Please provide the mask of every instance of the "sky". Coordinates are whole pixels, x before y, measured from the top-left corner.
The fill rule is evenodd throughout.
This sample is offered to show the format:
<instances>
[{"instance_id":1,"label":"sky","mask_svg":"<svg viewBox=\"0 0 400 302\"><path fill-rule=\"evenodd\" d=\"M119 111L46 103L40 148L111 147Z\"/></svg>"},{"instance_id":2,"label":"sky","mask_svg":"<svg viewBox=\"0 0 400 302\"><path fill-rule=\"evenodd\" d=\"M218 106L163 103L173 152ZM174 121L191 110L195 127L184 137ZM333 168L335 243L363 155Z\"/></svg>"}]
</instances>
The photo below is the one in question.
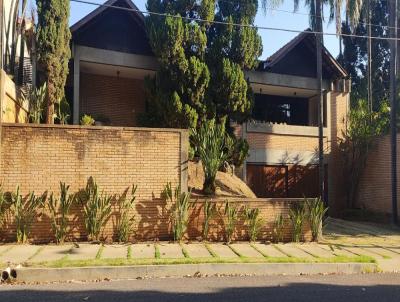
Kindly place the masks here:
<instances>
[{"instance_id":1,"label":"sky","mask_svg":"<svg viewBox=\"0 0 400 302\"><path fill-rule=\"evenodd\" d=\"M255 25L259 26L270 27L299 30L306 30L309 26L309 19L308 15L303 15L308 12L306 8L304 8L304 2L301 3L299 7L298 14L293 13L293 1L287 1L277 9L281 11L273 10L264 13L260 6L255 22ZM298 34L278 31L263 30L259 30L263 43L263 53L260 59L265 59L271 55L277 50ZM96 6L86 4L78 3L71 1L71 6L70 25L72 25L96 8ZM335 57L339 54L339 43L336 36L324 36L324 42L326 47L331 53ZM335 33L335 25L333 21L331 24L324 22L324 31L326 32ZM132 0L140 10L145 11L146 0ZM106 2L104 0L87 0L91 2L102 3ZM290 11L288 13L281 10Z\"/></svg>"}]
</instances>

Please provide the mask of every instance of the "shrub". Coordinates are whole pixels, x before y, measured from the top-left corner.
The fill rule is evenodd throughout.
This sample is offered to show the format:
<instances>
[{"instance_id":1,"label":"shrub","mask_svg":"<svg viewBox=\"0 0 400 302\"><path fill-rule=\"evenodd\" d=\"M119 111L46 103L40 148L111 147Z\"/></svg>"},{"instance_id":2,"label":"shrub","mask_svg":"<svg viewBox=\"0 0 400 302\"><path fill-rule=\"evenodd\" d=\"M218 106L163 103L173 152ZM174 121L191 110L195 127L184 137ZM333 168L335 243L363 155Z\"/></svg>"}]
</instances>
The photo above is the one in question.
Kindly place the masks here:
<instances>
[{"instance_id":1,"label":"shrub","mask_svg":"<svg viewBox=\"0 0 400 302\"><path fill-rule=\"evenodd\" d=\"M306 208L304 204L296 204L294 207L289 210L289 216L292 222L293 230L293 241L295 242L299 242L301 241L302 229L304 222L305 221L307 217L306 212Z\"/></svg>"},{"instance_id":2,"label":"shrub","mask_svg":"<svg viewBox=\"0 0 400 302\"><path fill-rule=\"evenodd\" d=\"M3 191L1 185L0 187L0 228L3 225L6 213L9 207L9 203L6 197L6 196Z\"/></svg>"},{"instance_id":3,"label":"shrub","mask_svg":"<svg viewBox=\"0 0 400 302\"><path fill-rule=\"evenodd\" d=\"M244 139L233 136L232 139L231 147L230 148L228 161L234 165L234 166L238 167L242 166L244 162L247 158L249 154L249 146L248 142Z\"/></svg>"},{"instance_id":4,"label":"shrub","mask_svg":"<svg viewBox=\"0 0 400 302\"><path fill-rule=\"evenodd\" d=\"M171 183L168 183L165 187L163 192L167 200L169 200L173 205L172 216L172 220L174 240L181 241L187 229L189 217L190 198L191 192L187 193L181 191L181 187L179 186L174 189L173 191Z\"/></svg>"},{"instance_id":5,"label":"shrub","mask_svg":"<svg viewBox=\"0 0 400 302\"><path fill-rule=\"evenodd\" d=\"M217 213L216 204L208 200L205 201L203 208L204 217L203 230L203 240L207 240L209 231L209 224L210 222L214 217Z\"/></svg>"},{"instance_id":6,"label":"shrub","mask_svg":"<svg viewBox=\"0 0 400 302\"><path fill-rule=\"evenodd\" d=\"M93 126L95 124L95 120L89 115L84 114L81 119L80 122L81 125L86 126Z\"/></svg>"},{"instance_id":7,"label":"shrub","mask_svg":"<svg viewBox=\"0 0 400 302\"><path fill-rule=\"evenodd\" d=\"M248 208L245 208L244 213L245 218L248 228L248 232L250 241L253 242L257 240L257 238L261 231L261 229L263 225L263 219L259 217L261 211L257 208L252 209Z\"/></svg>"},{"instance_id":8,"label":"shrub","mask_svg":"<svg viewBox=\"0 0 400 302\"><path fill-rule=\"evenodd\" d=\"M281 214L280 214L276 217L275 222L274 231L275 237L277 242L281 242L283 241L284 221L284 216Z\"/></svg>"},{"instance_id":9,"label":"shrub","mask_svg":"<svg viewBox=\"0 0 400 302\"><path fill-rule=\"evenodd\" d=\"M43 112L45 105L47 90L47 86L45 82L41 87L37 88L30 88L27 92L22 95L24 101L27 101L29 105L29 118L30 122L34 123L39 124L43 118Z\"/></svg>"},{"instance_id":10,"label":"shrub","mask_svg":"<svg viewBox=\"0 0 400 302\"><path fill-rule=\"evenodd\" d=\"M228 157L227 148L227 137L225 134L225 128L223 124L218 124L213 120L203 122L198 129L192 128L191 131L191 137L192 143L195 149L195 152L199 157L202 162L205 178L203 186L203 192L208 195L214 194L216 189L215 182L216 174Z\"/></svg>"},{"instance_id":11,"label":"shrub","mask_svg":"<svg viewBox=\"0 0 400 302\"><path fill-rule=\"evenodd\" d=\"M49 210L51 214L51 223L57 244L63 244L67 235L69 230L68 225L68 217L71 207L75 200L75 194L68 194L69 187L64 183L60 182L60 198L58 199L54 197L53 193L51 193L48 204Z\"/></svg>"},{"instance_id":12,"label":"shrub","mask_svg":"<svg viewBox=\"0 0 400 302\"><path fill-rule=\"evenodd\" d=\"M131 215L131 210L133 209L135 200L136 198L135 193L136 195L137 186L133 185L131 191L131 196L129 200L125 194L119 198L118 203L119 216L117 220L117 240L120 242L127 242L134 229L134 219L135 217Z\"/></svg>"},{"instance_id":13,"label":"shrub","mask_svg":"<svg viewBox=\"0 0 400 302\"><path fill-rule=\"evenodd\" d=\"M240 208L237 206L233 205L227 201L225 205L224 216L224 223L226 236L226 240L228 244L231 243L232 239L235 229L236 224L239 218Z\"/></svg>"},{"instance_id":14,"label":"shrub","mask_svg":"<svg viewBox=\"0 0 400 302\"><path fill-rule=\"evenodd\" d=\"M67 125L71 115L71 113L70 106L65 96L56 104L57 119L58 119L60 124L63 125Z\"/></svg>"},{"instance_id":15,"label":"shrub","mask_svg":"<svg viewBox=\"0 0 400 302\"><path fill-rule=\"evenodd\" d=\"M20 187L18 185L15 192L11 194L11 210L13 214L15 220L16 228L16 235L17 243L26 243L28 238L30 234L32 224L37 215L37 210L43 207L46 199L46 192L41 196L35 196L34 192L32 192L26 197L24 199L20 193Z\"/></svg>"},{"instance_id":16,"label":"shrub","mask_svg":"<svg viewBox=\"0 0 400 302\"><path fill-rule=\"evenodd\" d=\"M318 241L322 233L322 225L323 219L328 209L324 205L323 201L319 198L313 198L311 199L305 199L305 203L306 203L309 215L308 216L312 234L312 240L314 241Z\"/></svg>"},{"instance_id":17,"label":"shrub","mask_svg":"<svg viewBox=\"0 0 400 302\"><path fill-rule=\"evenodd\" d=\"M98 186L92 178L90 178L87 183L86 188L81 199L84 208L84 212L85 226L88 233L89 240L99 241L100 234L104 226L107 222L110 217L111 213L111 201L112 197L105 194L106 193L99 194Z\"/></svg>"}]
</instances>

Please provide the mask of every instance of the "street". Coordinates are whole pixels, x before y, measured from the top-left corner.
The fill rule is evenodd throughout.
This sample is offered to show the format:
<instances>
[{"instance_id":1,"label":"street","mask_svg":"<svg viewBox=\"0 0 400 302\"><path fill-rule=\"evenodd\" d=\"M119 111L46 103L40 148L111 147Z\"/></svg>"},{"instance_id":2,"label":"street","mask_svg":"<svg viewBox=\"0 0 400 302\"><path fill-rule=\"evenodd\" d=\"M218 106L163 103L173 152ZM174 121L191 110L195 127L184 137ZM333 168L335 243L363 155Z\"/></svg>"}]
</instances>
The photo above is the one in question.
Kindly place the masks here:
<instances>
[{"instance_id":1,"label":"street","mask_svg":"<svg viewBox=\"0 0 400 302\"><path fill-rule=\"evenodd\" d=\"M353 301L374 302L378 301L387 302L400 300L400 274L365 274L359 275L274 276L264 277L214 277L192 278L174 278L95 282L75 283L58 283L38 285L0 285L0 301L26 302L33 301L47 302L62 301L94 301L98 302L109 301L161 302L176 301L188 302L205 301L209 302L218 301L227 301L231 302L242 301L305 301L309 302L316 301L344 301L349 302Z\"/></svg>"}]
</instances>

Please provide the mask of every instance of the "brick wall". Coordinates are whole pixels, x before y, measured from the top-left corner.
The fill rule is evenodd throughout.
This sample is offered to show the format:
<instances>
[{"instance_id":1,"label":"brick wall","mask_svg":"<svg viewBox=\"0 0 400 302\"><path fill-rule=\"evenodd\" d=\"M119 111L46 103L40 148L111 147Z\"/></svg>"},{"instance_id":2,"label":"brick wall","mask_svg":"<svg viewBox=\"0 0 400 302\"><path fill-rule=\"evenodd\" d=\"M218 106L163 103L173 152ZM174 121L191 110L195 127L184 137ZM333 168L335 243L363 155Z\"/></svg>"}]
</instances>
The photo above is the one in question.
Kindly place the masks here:
<instances>
[{"instance_id":1,"label":"brick wall","mask_svg":"<svg viewBox=\"0 0 400 302\"><path fill-rule=\"evenodd\" d=\"M138 124L137 119L139 114L144 112L145 108L144 85L144 80L139 80L131 79L81 73L80 78L80 114L89 114L95 118L100 115L106 117L110 120L110 125L117 126L135 126Z\"/></svg>"},{"instance_id":2,"label":"brick wall","mask_svg":"<svg viewBox=\"0 0 400 302\"><path fill-rule=\"evenodd\" d=\"M1 136L1 171L0 181L5 191L14 191L18 184L24 196L31 191L41 195L45 190L58 192L60 180L71 186L71 193L84 188L88 177L93 176L102 190L111 195L120 195L133 183L138 185L135 215L140 223L140 237L144 239L169 237L168 225L169 215L165 214L171 205L164 204L159 198L165 184L170 181L174 187L182 183L183 189L187 187L186 167L188 139L186 130L133 128L60 126L3 124ZM39 217L32 230L33 241L48 241L51 233L49 215L44 211ZM86 235L84 230L81 208L77 206L71 219L74 228L72 236L78 239L85 239ZM13 240L15 231L13 223L9 221L0 233L1 240ZM107 225L104 236L110 239L114 233L115 223L115 216Z\"/></svg>"},{"instance_id":3,"label":"brick wall","mask_svg":"<svg viewBox=\"0 0 400 302\"><path fill-rule=\"evenodd\" d=\"M274 231L276 218L280 215L284 216L283 241L292 241L292 225L289 216L289 209L298 203L302 203L304 199L266 199L259 198L257 199L229 199L232 205L236 206L242 209L246 206L250 208L256 208L260 209L260 216L263 220L263 225L258 239L263 240L272 241L276 238ZM200 239L202 235L204 216L203 210L204 200L199 200L194 203L190 217L190 221L188 229L188 237L192 239ZM214 201L219 212L211 222L209 228L209 240L216 241L223 241L225 238L223 214L224 212L226 200L214 200ZM248 230L243 218L241 216L236 225L234 236L234 240L248 240ZM303 227L303 236L305 241L311 241L311 232L308 223L305 223Z\"/></svg>"},{"instance_id":4,"label":"brick wall","mask_svg":"<svg viewBox=\"0 0 400 302\"><path fill-rule=\"evenodd\" d=\"M360 179L359 189L357 199L357 206L380 214L391 214L392 210L391 205L391 163L390 140L390 136L388 135L376 140L374 147L370 151L365 169ZM400 154L398 154L398 179L400 179ZM400 197L400 184L398 181L397 192ZM398 135L397 140L398 147L400 143L400 138Z\"/></svg>"},{"instance_id":5,"label":"brick wall","mask_svg":"<svg viewBox=\"0 0 400 302\"><path fill-rule=\"evenodd\" d=\"M342 211L346 206L345 194L343 189L346 184L344 183L343 170L343 157L339 150L340 139L343 138L343 134L347 128L347 117L349 109L349 93L339 93L331 93L331 105L330 109L331 113L330 142L331 148L330 161L328 165L329 173L329 185L328 189L329 197L330 215L336 216L340 216Z\"/></svg>"}]
</instances>

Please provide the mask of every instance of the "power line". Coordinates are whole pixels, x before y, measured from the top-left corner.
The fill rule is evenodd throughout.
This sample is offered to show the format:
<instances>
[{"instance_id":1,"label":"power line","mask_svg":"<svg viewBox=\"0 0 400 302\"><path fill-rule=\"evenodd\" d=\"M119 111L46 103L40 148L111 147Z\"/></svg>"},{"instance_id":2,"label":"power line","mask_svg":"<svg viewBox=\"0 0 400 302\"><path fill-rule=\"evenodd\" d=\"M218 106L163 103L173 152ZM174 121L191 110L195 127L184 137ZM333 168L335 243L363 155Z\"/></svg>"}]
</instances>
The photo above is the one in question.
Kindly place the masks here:
<instances>
[{"instance_id":1,"label":"power line","mask_svg":"<svg viewBox=\"0 0 400 302\"><path fill-rule=\"evenodd\" d=\"M259 26L247 24L232 23L221 21L212 20L212 21L199 18L189 17L177 15L173 15L166 13L161 13L149 11L143 11L138 9L121 7L117 6L96 3L85 0L69 0L73 2L85 4L101 7L105 7L110 8L127 11L135 12L147 15L152 15L156 16L187 20L188 21L193 21L202 23L222 25L239 27L246 28L251 28L259 30L278 31L283 32L294 33L315 34L313 35L321 34L325 36L336 36L359 38L368 39L368 36L363 35L349 34L343 33L319 32L310 30L304 31L305 30L288 29L273 27ZM382 37L372 36L371 39L380 40L390 40L399 41L399 38L386 37Z\"/></svg>"}]
</instances>

